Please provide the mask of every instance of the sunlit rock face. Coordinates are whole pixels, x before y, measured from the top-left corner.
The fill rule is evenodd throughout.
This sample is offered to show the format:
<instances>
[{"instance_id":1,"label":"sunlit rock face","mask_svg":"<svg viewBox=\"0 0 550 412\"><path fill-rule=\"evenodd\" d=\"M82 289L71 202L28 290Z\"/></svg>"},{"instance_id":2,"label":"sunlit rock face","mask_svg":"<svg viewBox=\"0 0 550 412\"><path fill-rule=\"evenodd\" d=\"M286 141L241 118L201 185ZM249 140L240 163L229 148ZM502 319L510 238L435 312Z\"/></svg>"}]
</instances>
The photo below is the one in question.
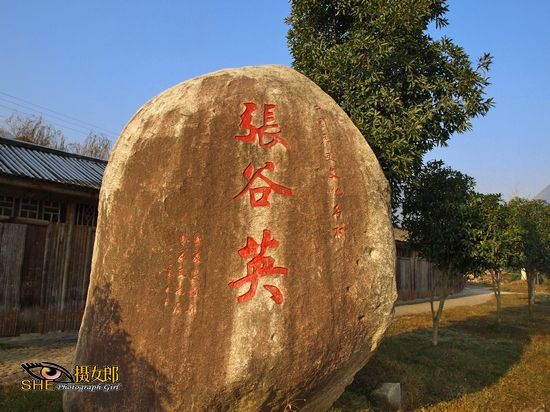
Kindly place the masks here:
<instances>
[{"instance_id":1,"label":"sunlit rock face","mask_svg":"<svg viewBox=\"0 0 550 412\"><path fill-rule=\"evenodd\" d=\"M160 94L142 107L127 125L115 147L104 176L89 293L74 365L118 366L119 391L66 392L64 408L69 411L282 411L288 404L303 411L317 412L329 408L373 353L391 321L396 294L394 277L395 259L388 184L370 147L340 107L310 80L291 69L278 65L220 71L184 82Z\"/></svg>"}]
</instances>

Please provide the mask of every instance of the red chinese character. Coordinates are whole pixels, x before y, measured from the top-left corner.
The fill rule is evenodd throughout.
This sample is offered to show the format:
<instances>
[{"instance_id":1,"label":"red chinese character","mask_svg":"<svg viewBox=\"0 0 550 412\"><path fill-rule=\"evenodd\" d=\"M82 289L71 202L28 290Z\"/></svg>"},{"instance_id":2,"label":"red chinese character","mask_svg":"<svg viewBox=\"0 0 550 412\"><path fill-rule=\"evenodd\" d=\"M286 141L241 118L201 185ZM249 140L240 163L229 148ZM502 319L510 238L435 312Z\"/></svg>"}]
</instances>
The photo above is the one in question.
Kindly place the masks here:
<instances>
[{"instance_id":1,"label":"red chinese character","mask_svg":"<svg viewBox=\"0 0 550 412\"><path fill-rule=\"evenodd\" d=\"M201 244L202 240L201 236L199 234L195 234L194 241L194 242L196 245Z\"/></svg>"},{"instance_id":2,"label":"red chinese character","mask_svg":"<svg viewBox=\"0 0 550 412\"><path fill-rule=\"evenodd\" d=\"M199 293L199 289L198 286L193 286L189 291L189 297L198 297Z\"/></svg>"},{"instance_id":3,"label":"red chinese character","mask_svg":"<svg viewBox=\"0 0 550 412\"><path fill-rule=\"evenodd\" d=\"M263 230L263 238L260 246L252 237L247 237L247 246L237 251L241 258L253 258L247 264L247 275L233 282L229 283L229 287L233 288L237 288L250 281L250 288L246 293L238 297L238 302L246 302L253 298L255 295L259 280L261 277L279 274L285 275L289 274L289 269L282 267L274 267L275 260L271 257L265 255L268 248L277 248L280 244L272 236L271 230ZM280 305L283 301L283 296L280 290L275 286L269 285L262 286L271 293L270 298ZM258 247L260 247L260 251L258 254Z\"/></svg>"},{"instance_id":4,"label":"red chinese character","mask_svg":"<svg viewBox=\"0 0 550 412\"><path fill-rule=\"evenodd\" d=\"M329 170L330 174L329 178L333 178L340 179L340 177L335 174L335 168L331 166Z\"/></svg>"},{"instance_id":5,"label":"red chinese character","mask_svg":"<svg viewBox=\"0 0 550 412\"><path fill-rule=\"evenodd\" d=\"M201 281L198 277L199 272L198 268L196 268L192 271L191 276L191 280L194 280L199 282Z\"/></svg>"},{"instance_id":6,"label":"red chinese character","mask_svg":"<svg viewBox=\"0 0 550 412\"><path fill-rule=\"evenodd\" d=\"M178 257L177 261L180 263L183 263L181 262L185 261L185 254L184 250L181 250Z\"/></svg>"},{"instance_id":7,"label":"red chinese character","mask_svg":"<svg viewBox=\"0 0 550 412\"><path fill-rule=\"evenodd\" d=\"M172 278L173 274L171 267L169 267L166 269L167 273L167 278L170 280Z\"/></svg>"},{"instance_id":8,"label":"red chinese character","mask_svg":"<svg viewBox=\"0 0 550 412\"><path fill-rule=\"evenodd\" d=\"M258 106L254 103L244 103L246 108L244 112L240 117L241 119L240 128L249 132L247 135L241 136L235 136L235 139L242 141L249 144L253 144L256 140L256 136L258 136L260 146L266 148L270 148L279 142L288 149L290 149L290 145L285 140L280 137L281 131L279 125L275 123L276 119L272 110L276 107L274 104L265 104L263 118L264 122L263 126L259 127L252 125L253 118L253 114L256 110ZM264 139L265 137L272 139L266 142Z\"/></svg>"},{"instance_id":9,"label":"red chinese character","mask_svg":"<svg viewBox=\"0 0 550 412\"><path fill-rule=\"evenodd\" d=\"M189 307L187 311L187 313L193 316L196 315L197 311L197 307L196 303L190 303Z\"/></svg>"},{"instance_id":10,"label":"red chinese character","mask_svg":"<svg viewBox=\"0 0 550 412\"><path fill-rule=\"evenodd\" d=\"M173 314L180 315L182 311L180 302L176 302L176 304L173 310Z\"/></svg>"},{"instance_id":11,"label":"red chinese character","mask_svg":"<svg viewBox=\"0 0 550 412\"><path fill-rule=\"evenodd\" d=\"M319 105L315 105L314 107L319 113L320 114L322 115L323 114L322 109Z\"/></svg>"},{"instance_id":12,"label":"red chinese character","mask_svg":"<svg viewBox=\"0 0 550 412\"><path fill-rule=\"evenodd\" d=\"M325 155L325 157L327 161L331 161L336 162L336 161L333 157L332 152L326 152Z\"/></svg>"},{"instance_id":13,"label":"red chinese character","mask_svg":"<svg viewBox=\"0 0 550 412\"><path fill-rule=\"evenodd\" d=\"M335 194L335 196L341 197L339 196L344 196L344 192L341 188L340 186L334 188L333 189L332 187L331 192Z\"/></svg>"},{"instance_id":14,"label":"red chinese character","mask_svg":"<svg viewBox=\"0 0 550 412\"><path fill-rule=\"evenodd\" d=\"M194 264L200 263L202 262L200 258L200 250L195 250L193 254L193 258L192 260Z\"/></svg>"},{"instance_id":15,"label":"red chinese character","mask_svg":"<svg viewBox=\"0 0 550 412\"><path fill-rule=\"evenodd\" d=\"M185 243L186 243L188 238L188 234L186 233L182 233L180 236L180 243L184 244Z\"/></svg>"},{"instance_id":16,"label":"red chinese character","mask_svg":"<svg viewBox=\"0 0 550 412\"><path fill-rule=\"evenodd\" d=\"M345 228L342 224L342 226L338 226L334 228L335 232L334 234L334 238L343 239L345 239Z\"/></svg>"},{"instance_id":17,"label":"red chinese character","mask_svg":"<svg viewBox=\"0 0 550 412\"><path fill-rule=\"evenodd\" d=\"M332 216L335 216L337 219L341 214L340 205L338 204L337 203L334 207L333 211Z\"/></svg>"},{"instance_id":18,"label":"red chinese character","mask_svg":"<svg viewBox=\"0 0 550 412\"><path fill-rule=\"evenodd\" d=\"M181 286L176 287L175 294L176 296L180 296L184 293L184 289L183 286L179 285Z\"/></svg>"},{"instance_id":19,"label":"red chinese character","mask_svg":"<svg viewBox=\"0 0 550 412\"><path fill-rule=\"evenodd\" d=\"M245 178L250 179L248 183L242 191L233 198L236 199L243 197L247 191L250 191L250 202L252 207L261 206L270 206L268 198L272 190L280 194L292 196L294 195L293 190L277 184L262 174L263 170L275 170L275 165L271 162L266 162L265 166L260 168L256 172L252 173L254 169L251 163L246 169L243 174ZM253 188L251 187L257 178L264 180L269 186ZM255 196L259 194L259 197Z\"/></svg>"}]
</instances>

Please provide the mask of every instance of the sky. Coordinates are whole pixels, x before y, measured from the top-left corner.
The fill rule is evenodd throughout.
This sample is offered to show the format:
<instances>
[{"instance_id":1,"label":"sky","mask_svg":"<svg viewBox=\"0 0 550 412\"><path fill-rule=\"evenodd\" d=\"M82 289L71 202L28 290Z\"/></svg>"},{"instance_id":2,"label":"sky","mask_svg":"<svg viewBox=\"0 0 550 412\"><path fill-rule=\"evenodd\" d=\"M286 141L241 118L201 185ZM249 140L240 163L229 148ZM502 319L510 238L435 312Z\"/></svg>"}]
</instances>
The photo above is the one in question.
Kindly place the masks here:
<instances>
[{"instance_id":1,"label":"sky","mask_svg":"<svg viewBox=\"0 0 550 412\"><path fill-rule=\"evenodd\" d=\"M291 10L287 0L127 0L86 2L62 0L20 0L2 2L0 17L0 123L16 111L21 115L41 116L62 132L69 142L82 142L90 131L104 134L114 141L141 106L161 92L188 79L222 69L255 65L278 64L291 66L292 61L285 38L289 27L283 21ZM495 105L486 116L472 120L473 130L451 137L448 147L436 149L426 155L425 160L442 159L447 166L473 177L477 183L476 190L483 193L501 193L506 200L515 195L532 198L550 184L550 129L546 126L550 105L550 0L447 0L449 26L441 30L430 29L430 34L435 38L445 35L464 48L474 62L486 52L493 56L493 64L489 73L491 84L486 90L487 96L495 98Z\"/></svg>"}]
</instances>

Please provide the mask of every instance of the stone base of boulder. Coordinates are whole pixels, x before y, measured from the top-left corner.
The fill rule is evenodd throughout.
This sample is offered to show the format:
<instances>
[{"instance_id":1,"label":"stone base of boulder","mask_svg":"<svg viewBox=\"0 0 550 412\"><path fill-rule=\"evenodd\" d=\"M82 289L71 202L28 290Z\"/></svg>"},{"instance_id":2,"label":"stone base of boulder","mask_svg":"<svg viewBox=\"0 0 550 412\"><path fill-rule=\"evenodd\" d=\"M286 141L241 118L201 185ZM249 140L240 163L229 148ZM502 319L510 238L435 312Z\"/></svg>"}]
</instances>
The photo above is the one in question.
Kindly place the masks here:
<instances>
[{"instance_id":1,"label":"stone base of boulder","mask_svg":"<svg viewBox=\"0 0 550 412\"><path fill-rule=\"evenodd\" d=\"M391 408L396 411L401 409L402 405L402 399L400 383L383 383L382 385L370 393L372 397L386 404Z\"/></svg>"}]
</instances>

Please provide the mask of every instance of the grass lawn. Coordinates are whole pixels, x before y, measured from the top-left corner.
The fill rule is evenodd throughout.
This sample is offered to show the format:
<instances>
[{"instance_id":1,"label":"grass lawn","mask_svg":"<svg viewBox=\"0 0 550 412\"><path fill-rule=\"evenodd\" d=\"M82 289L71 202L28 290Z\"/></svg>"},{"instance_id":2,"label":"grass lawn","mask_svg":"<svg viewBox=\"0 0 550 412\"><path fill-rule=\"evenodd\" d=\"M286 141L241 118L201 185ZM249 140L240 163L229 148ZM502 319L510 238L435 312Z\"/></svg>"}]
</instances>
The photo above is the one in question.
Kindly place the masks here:
<instances>
[{"instance_id":1,"label":"grass lawn","mask_svg":"<svg viewBox=\"0 0 550 412\"><path fill-rule=\"evenodd\" d=\"M494 297L491 302L486 304L445 310L440 327L438 348L431 345L432 322L430 314L398 317L394 322L381 345L367 365L357 374L353 383L332 408L331 412L358 411L385 411L384 406L369 398L369 392L384 382L400 382L404 396L405 410L416 411L447 411L451 412L476 411L532 411L543 406L550 410L550 296L550 282L537 287L537 298L532 319L528 315L525 281L516 281L503 285L503 289L517 294L502 295L502 324L496 323L496 305Z\"/></svg>"},{"instance_id":2,"label":"grass lawn","mask_svg":"<svg viewBox=\"0 0 550 412\"><path fill-rule=\"evenodd\" d=\"M444 310L440 331L438 347L431 347L431 318L429 313L397 318L371 360L356 376L354 381L333 407L330 412L385 411L384 407L368 397L369 392L384 382L400 382L404 395L406 410L423 411L473 412L478 411L531 411L544 405L550 411L550 296L550 282L537 287L537 301L532 319L528 317L526 294L527 284L521 280L504 284L502 289L518 294L502 295L502 324L496 322L496 301L481 305ZM61 392L22 392L17 385L0 387L0 411L45 412L62 411Z\"/></svg>"},{"instance_id":3,"label":"grass lawn","mask_svg":"<svg viewBox=\"0 0 550 412\"><path fill-rule=\"evenodd\" d=\"M12 385L8 386L0 386L0 411L11 412L62 412L62 391L22 391L19 385Z\"/></svg>"}]
</instances>

